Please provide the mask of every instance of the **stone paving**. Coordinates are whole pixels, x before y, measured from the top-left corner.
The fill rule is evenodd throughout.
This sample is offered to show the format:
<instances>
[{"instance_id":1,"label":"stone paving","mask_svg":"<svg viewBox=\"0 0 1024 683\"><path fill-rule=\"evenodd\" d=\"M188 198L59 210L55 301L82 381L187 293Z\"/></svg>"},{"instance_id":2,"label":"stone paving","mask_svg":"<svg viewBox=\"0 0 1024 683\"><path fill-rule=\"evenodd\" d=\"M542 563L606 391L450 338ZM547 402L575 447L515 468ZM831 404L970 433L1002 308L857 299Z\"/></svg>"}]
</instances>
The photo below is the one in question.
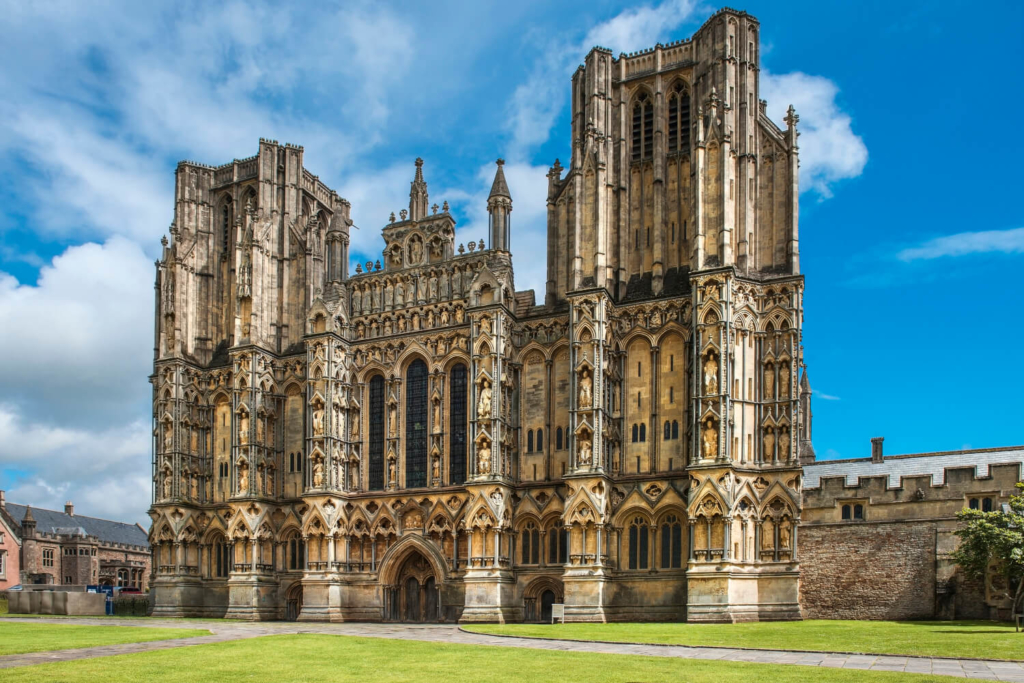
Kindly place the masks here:
<instances>
[{"instance_id":1,"label":"stone paving","mask_svg":"<svg viewBox=\"0 0 1024 683\"><path fill-rule=\"evenodd\" d=\"M34 619L30 623L78 624L87 625L209 629L213 635L193 638L0 656L0 669L46 663L134 653L274 635L309 633L506 647L742 662L918 673L1024 683L1024 661L969 660L883 655L861 655L830 652L813 652L628 644L498 636L470 633L452 625L421 625L401 624L268 622L144 620L98 618ZM1 619L10 622L23 622L23 619Z\"/></svg>"}]
</instances>

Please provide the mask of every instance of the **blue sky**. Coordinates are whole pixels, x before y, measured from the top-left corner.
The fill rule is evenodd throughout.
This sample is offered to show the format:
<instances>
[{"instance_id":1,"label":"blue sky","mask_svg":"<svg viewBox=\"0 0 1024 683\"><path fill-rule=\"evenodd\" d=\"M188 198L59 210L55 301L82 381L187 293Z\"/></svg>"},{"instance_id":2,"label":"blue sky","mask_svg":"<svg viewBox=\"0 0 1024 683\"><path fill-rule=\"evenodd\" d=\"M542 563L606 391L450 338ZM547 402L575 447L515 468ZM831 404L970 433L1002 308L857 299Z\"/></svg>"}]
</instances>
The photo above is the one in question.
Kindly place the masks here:
<instances>
[{"instance_id":1,"label":"blue sky","mask_svg":"<svg viewBox=\"0 0 1024 683\"><path fill-rule=\"evenodd\" d=\"M422 155L432 200L452 202L462 241L481 238L494 158L503 156L513 198L517 288L542 288L544 218L545 171L555 158L568 159L568 78L593 44L625 52L689 36L716 8L689 2L349 3L49 2L0 1L0 118L0 446L0 483L12 500L56 507L70 497L82 513L143 520L149 497L149 396L153 263L172 216L173 169L180 158L216 164L254 154L259 136L304 145L306 165L353 203L354 248L364 260L380 252L379 230L389 213L406 205L414 158ZM1024 14L1019 4L793 2L743 5L762 22L762 94L776 120L792 102L801 116L801 252L807 282L805 348L815 394L814 442L820 457L866 457L871 436L885 436L888 454L1022 443L1021 317L1016 314L1024 256L1024 226L1016 161L1024 150L1016 125L1024 98L1019 68L1024 52L1018 30Z\"/></svg>"}]
</instances>

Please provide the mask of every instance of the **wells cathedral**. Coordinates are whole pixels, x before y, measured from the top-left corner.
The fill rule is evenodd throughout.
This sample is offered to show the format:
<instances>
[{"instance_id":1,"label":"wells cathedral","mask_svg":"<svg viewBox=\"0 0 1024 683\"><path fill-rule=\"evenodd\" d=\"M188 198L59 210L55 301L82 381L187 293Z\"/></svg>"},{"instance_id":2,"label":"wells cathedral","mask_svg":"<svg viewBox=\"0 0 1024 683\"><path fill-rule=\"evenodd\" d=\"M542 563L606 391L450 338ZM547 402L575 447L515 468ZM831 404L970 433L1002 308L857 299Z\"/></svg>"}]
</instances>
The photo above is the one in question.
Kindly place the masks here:
<instances>
[{"instance_id":1,"label":"wells cathedral","mask_svg":"<svg viewBox=\"0 0 1024 683\"><path fill-rule=\"evenodd\" d=\"M415 160L408 207L389 217L379 258L350 267L350 204L303 166L303 148L260 139L257 155L215 167L186 161L177 166L174 220L156 272L152 541L156 614L321 621L549 621L553 604L563 604L567 621L796 619L809 614L845 614L824 589L843 553L828 554L856 523L901 515L899 507L875 513L872 496L848 482L826 491L828 473L816 475L813 507L804 480L812 470L810 388L801 345L804 281L800 268L798 221L798 116L791 106L781 128L769 119L759 93L759 23L745 12L721 10L689 39L626 55L595 47L571 78L571 158L548 171L547 285L541 297L514 287L514 197L498 160L488 201L488 239L461 244L447 203L431 203L423 160ZM947 609L940 583L949 580L933 532L927 595L931 612ZM1019 453L992 455L992 471L965 477L963 487L993 477L1002 461L1018 462L1003 478L1019 478ZM897 501L920 506L953 484L949 478ZM891 477L878 441L877 474ZM934 503L965 503L960 488Z\"/></svg>"}]
</instances>

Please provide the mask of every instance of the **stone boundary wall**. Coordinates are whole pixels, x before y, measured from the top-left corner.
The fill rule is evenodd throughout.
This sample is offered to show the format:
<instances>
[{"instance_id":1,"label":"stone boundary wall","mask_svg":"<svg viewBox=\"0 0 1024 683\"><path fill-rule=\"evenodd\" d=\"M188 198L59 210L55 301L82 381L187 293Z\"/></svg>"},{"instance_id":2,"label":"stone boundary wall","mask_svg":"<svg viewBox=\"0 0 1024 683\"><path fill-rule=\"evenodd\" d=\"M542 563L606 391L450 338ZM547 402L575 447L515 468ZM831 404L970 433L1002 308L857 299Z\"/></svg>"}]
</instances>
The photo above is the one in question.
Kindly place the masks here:
<instances>
[{"instance_id":1,"label":"stone boundary wall","mask_svg":"<svg viewBox=\"0 0 1024 683\"><path fill-rule=\"evenodd\" d=\"M804 617L810 619L865 619L886 620L931 619L936 614L936 543L937 523L930 521L902 521L895 523L800 526L801 600Z\"/></svg>"}]
</instances>

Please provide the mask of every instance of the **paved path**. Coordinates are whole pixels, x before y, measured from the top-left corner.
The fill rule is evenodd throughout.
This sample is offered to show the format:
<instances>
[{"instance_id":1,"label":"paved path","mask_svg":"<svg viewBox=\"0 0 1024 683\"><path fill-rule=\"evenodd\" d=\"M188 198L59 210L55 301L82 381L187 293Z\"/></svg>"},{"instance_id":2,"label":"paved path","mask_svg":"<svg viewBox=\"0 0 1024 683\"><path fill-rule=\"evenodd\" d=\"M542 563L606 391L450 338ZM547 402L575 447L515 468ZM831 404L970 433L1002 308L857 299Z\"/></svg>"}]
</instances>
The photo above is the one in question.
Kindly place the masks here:
<instances>
[{"instance_id":1,"label":"paved path","mask_svg":"<svg viewBox=\"0 0 1024 683\"><path fill-rule=\"evenodd\" d=\"M271 635L305 633L353 636L565 651L586 652L773 664L783 664L883 671L897 671L1024 683L1024 662L985 661L882 655L854 655L837 653L624 644L495 636L469 633L450 625L358 624L217 621L133 620L76 618L58 619L33 618L30 623L44 623L173 628L207 628L214 635L185 639L156 641L34 653L0 656L0 668L17 667L50 662L67 661L221 642ZM6 621L26 623L21 619L2 619Z\"/></svg>"}]
</instances>

